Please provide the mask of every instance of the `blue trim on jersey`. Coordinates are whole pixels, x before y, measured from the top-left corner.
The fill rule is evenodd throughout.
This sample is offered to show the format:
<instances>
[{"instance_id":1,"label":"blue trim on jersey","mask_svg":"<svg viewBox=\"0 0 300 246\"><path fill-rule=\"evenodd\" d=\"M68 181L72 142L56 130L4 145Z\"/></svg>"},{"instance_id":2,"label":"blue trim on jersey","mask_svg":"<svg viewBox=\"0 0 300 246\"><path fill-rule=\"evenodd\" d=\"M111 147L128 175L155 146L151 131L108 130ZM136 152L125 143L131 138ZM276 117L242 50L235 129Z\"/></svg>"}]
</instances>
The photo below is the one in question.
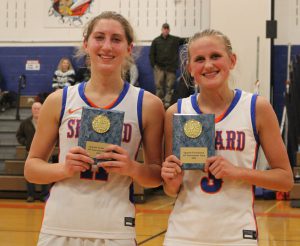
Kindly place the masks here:
<instances>
[{"instance_id":1,"label":"blue trim on jersey","mask_svg":"<svg viewBox=\"0 0 300 246\"><path fill-rule=\"evenodd\" d=\"M198 114L202 114L201 110L200 109L197 101L197 97L198 93L196 93L192 95L191 98L191 103L193 108Z\"/></svg>"},{"instance_id":2,"label":"blue trim on jersey","mask_svg":"<svg viewBox=\"0 0 300 246\"><path fill-rule=\"evenodd\" d=\"M90 105L84 93L86 84L88 82L83 82L79 84L78 88L78 92L80 96L85 103L90 106Z\"/></svg>"},{"instance_id":3,"label":"blue trim on jersey","mask_svg":"<svg viewBox=\"0 0 300 246\"><path fill-rule=\"evenodd\" d=\"M182 103L182 99L178 99L177 104L177 112L180 113L181 113Z\"/></svg>"},{"instance_id":4,"label":"blue trim on jersey","mask_svg":"<svg viewBox=\"0 0 300 246\"><path fill-rule=\"evenodd\" d=\"M144 89L140 89L138 97L137 106L138 122L141 135L141 136L143 135L142 120L142 106L144 93Z\"/></svg>"},{"instance_id":5,"label":"blue trim on jersey","mask_svg":"<svg viewBox=\"0 0 300 246\"><path fill-rule=\"evenodd\" d=\"M64 87L63 89L62 102L62 106L60 116L59 123L59 127L61 124L61 123L65 110L67 97L68 87Z\"/></svg>"},{"instance_id":6,"label":"blue trim on jersey","mask_svg":"<svg viewBox=\"0 0 300 246\"><path fill-rule=\"evenodd\" d=\"M127 93L129 89L130 86L128 82L124 82L124 85L122 90L118 98L115 103L114 103L110 109L111 109L117 106L123 99ZM83 82L79 85L78 90L79 94L82 99L85 103L91 107L92 107L88 101L88 100L85 95L85 93L84 93L87 82Z\"/></svg>"},{"instance_id":7,"label":"blue trim on jersey","mask_svg":"<svg viewBox=\"0 0 300 246\"><path fill-rule=\"evenodd\" d=\"M230 114L230 113L234 108L237 104L241 97L242 93L242 91L238 89L235 89L235 94L233 99L230 105L227 110L223 116L219 121L220 121L227 117L226 116ZM202 112L199 105L198 106L197 97L198 93L196 93L191 96L191 101L193 109L199 114L202 114Z\"/></svg>"},{"instance_id":8,"label":"blue trim on jersey","mask_svg":"<svg viewBox=\"0 0 300 246\"><path fill-rule=\"evenodd\" d=\"M259 140L258 131L257 133L256 124L256 113L255 113L257 97L258 96L257 94L253 94L251 100L251 118L253 131L255 139L258 145L260 143Z\"/></svg>"},{"instance_id":9,"label":"blue trim on jersey","mask_svg":"<svg viewBox=\"0 0 300 246\"><path fill-rule=\"evenodd\" d=\"M111 108L113 108L117 106L123 99L127 93L129 89L130 85L128 82L124 82L124 85L122 90L117 100Z\"/></svg>"},{"instance_id":10,"label":"blue trim on jersey","mask_svg":"<svg viewBox=\"0 0 300 246\"><path fill-rule=\"evenodd\" d=\"M234 108L237 104L241 97L242 93L242 91L238 89L235 89L235 94L233 99L228 109L220 121L224 119Z\"/></svg>"}]
</instances>

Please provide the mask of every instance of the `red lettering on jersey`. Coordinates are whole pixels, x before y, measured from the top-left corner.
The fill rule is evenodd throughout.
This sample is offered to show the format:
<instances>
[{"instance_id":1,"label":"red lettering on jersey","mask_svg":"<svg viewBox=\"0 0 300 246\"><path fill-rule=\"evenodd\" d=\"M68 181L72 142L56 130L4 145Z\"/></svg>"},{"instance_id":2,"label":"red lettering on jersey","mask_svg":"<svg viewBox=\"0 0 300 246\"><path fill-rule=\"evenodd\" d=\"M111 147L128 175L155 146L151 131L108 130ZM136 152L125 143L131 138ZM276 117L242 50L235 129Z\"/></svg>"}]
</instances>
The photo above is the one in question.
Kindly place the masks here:
<instances>
[{"instance_id":1,"label":"red lettering on jersey","mask_svg":"<svg viewBox=\"0 0 300 246\"><path fill-rule=\"evenodd\" d=\"M236 135L234 131L226 131L227 138L226 141L227 142L226 146L226 150L235 150L235 143Z\"/></svg>"},{"instance_id":2,"label":"red lettering on jersey","mask_svg":"<svg viewBox=\"0 0 300 246\"><path fill-rule=\"evenodd\" d=\"M123 126L123 134L122 141L127 143L130 142L132 133L132 125L128 123L124 123Z\"/></svg>"},{"instance_id":3,"label":"red lettering on jersey","mask_svg":"<svg viewBox=\"0 0 300 246\"><path fill-rule=\"evenodd\" d=\"M80 126L80 119L70 119L69 121L68 119L67 125L68 127L67 138L78 138L79 134Z\"/></svg>"},{"instance_id":4,"label":"red lettering on jersey","mask_svg":"<svg viewBox=\"0 0 300 246\"><path fill-rule=\"evenodd\" d=\"M215 134L215 149L218 150L232 150L243 151L245 147L246 137L244 132L242 131L234 131L230 130L232 131L226 131L226 140L222 135L222 131L216 131Z\"/></svg>"},{"instance_id":5,"label":"red lettering on jersey","mask_svg":"<svg viewBox=\"0 0 300 246\"><path fill-rule=\"evenodd\" d=\"M216 131L215 134L216 134L215 139L215 149L218 150L224 150L225 148L223 144L222 131Z\"/></svg>"},{"instance_id":6,"label":"red lettering on jersey","mask_svg":"<svg viewBox=\"0 0 300 246\"><path fill-rule=\"evenodd\" d=\"M237 145L236 150L241 151L243 151L245 147L245 133L240 131L237 131Z\"/></svg>"}]
</instances>

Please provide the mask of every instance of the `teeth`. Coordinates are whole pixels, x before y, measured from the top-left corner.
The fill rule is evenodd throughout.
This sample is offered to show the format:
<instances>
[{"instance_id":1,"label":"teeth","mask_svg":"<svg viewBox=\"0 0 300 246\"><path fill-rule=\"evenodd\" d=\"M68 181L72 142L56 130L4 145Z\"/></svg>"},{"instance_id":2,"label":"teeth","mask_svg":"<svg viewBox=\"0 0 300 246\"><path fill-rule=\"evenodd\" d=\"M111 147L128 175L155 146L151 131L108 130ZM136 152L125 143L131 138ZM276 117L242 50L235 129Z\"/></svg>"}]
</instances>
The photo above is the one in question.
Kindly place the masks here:
<instances>
[{"instance_id":1,"label":"teeth","mask_svg":"<svg viewBox=\"0 0 300 246\"><path fill-rule=\"evenodd\" d=\"M214 76L219 73L217 72L209 72L211 73L206 73L202 74L206 77L209 77Z\"/></svg>"},{"instance_id":2,"label":"teeth","mask_svg":"<svg viewBox=\"0 0 300 246\"><path fill-rule=\"evenodd\" d=\"M115 57L112 56L100 55L101 58L106 59L113 59Z\"/></svg>"}]
</instances>

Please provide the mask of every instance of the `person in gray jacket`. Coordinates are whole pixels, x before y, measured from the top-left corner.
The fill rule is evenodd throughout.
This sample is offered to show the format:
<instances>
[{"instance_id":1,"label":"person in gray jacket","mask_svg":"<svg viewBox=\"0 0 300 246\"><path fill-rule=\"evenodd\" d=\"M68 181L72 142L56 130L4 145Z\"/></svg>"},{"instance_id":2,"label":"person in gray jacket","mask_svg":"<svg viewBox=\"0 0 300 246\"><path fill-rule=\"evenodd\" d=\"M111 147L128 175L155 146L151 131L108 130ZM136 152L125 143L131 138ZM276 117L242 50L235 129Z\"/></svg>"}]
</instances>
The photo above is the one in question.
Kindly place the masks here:
<instances>
[{"instance_id":1,"label":"person in gray jacket","mask_svg":"<svg viewBox=\"0 0 300 246\"><path fill-rule=\"evenodd\" d=\"M25 146L27 153L29 152L31 144L32 141L35 133L35 130L39 115L39 112L42 105L40 102L34 102L31 107L32 115L21 122L21 123L17 131L16 136L17 139L20 144ZM36 192L35 184L28 182L27 183L27 190L28 194L27 198L27 202L34 202L35 199L37 195ZM39 198L42 202L43 201L45 200L48 194L48 186L46 185L42 185L42 189Z\"/></svg>"},{"instance_id":2,"label":"person in gray jacket","mask_svg":"<svg viewBox=\"0 0 300 246\"><path fill-rule=\"evenodd\" d=\"M181 38L176 36L170 35L170 27L168 23L163 23L161 31L161 35L155 38L152 42L149 55L151 64L154 70L154 77L156 89L156 94L163 102L166 109L170 106L174 88L174 84L176 80L176 71L178 67L179 55L179 47L188 40L185 38Z\"/></svg>"}]
</instances>

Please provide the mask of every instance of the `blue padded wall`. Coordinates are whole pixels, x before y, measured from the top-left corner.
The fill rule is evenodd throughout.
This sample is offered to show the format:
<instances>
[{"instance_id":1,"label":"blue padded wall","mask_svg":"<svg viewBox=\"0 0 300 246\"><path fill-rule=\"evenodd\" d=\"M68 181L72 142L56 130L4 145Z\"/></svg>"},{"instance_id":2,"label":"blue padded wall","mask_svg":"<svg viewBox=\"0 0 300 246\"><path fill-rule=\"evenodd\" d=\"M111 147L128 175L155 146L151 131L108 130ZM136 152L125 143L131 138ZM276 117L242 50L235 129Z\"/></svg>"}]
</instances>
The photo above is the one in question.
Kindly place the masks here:
<instances>
[{"instance_id":1,"label":"blue padded wall","mask_svg":"<svg viewBox=\"0 0 300 246\"><path fill-rule=\"evenodd\" d=\"M284 104L285 80L286 82L287 76L287 68L288 50L288 46L286 45L276 45L274 51L275 51L274 60L274 95L273 102L274 100L273 106L279 120L279 122L281 121ZM300 55L300 45L293 45L291 48L291 60L295 59L295 55Z\"/></svg>"},{"instance_id":2,"label":"blue padded wall","mask_svg":"<svg viewBox=\"0 0 300 246\"><path fill-rule=\"evenodd\" d=\"M21 92L22 95L36 95L42 92L51 92L52 77L54 72L61 57L69 57L75 69L77 69L79 65L82 65L82 61L80 62L73 58L74 52L74 47L69 46L67 47L0 47L0 71L4 79L1 89L18 92L18 77L22 74L26 75L27 81L27 85ZM141 87L153 93L155 92L152 67L151 69L149 58L149 46L142 47L138 47L139 55L137 59L137 66L139 70L139 80ZM39 60L40 64L40 71L25 71L25 65L27 60Z\"/></svg>"},{"instance_id":3,"label":"blue padded wall","mask_svg":"<svg viewBox=\"0 0 300 246\"><path fill-rule=\"evenodd\" d=\"M25 88L21 91L21 94L26 95L35 95L41 92L50 92L53 74L57 67L59 60L64 56L69 57L71 60L73 65L76 65L72 58L73 53L75 48L71 47L0 47L0 70L4 78L4 89L17 92L18 88L18 77L22 74L26 75L27 80L27 84ZM39 60L40 64L40 71L25 71L26 60Z\"/></svg>"}]
</instances>

